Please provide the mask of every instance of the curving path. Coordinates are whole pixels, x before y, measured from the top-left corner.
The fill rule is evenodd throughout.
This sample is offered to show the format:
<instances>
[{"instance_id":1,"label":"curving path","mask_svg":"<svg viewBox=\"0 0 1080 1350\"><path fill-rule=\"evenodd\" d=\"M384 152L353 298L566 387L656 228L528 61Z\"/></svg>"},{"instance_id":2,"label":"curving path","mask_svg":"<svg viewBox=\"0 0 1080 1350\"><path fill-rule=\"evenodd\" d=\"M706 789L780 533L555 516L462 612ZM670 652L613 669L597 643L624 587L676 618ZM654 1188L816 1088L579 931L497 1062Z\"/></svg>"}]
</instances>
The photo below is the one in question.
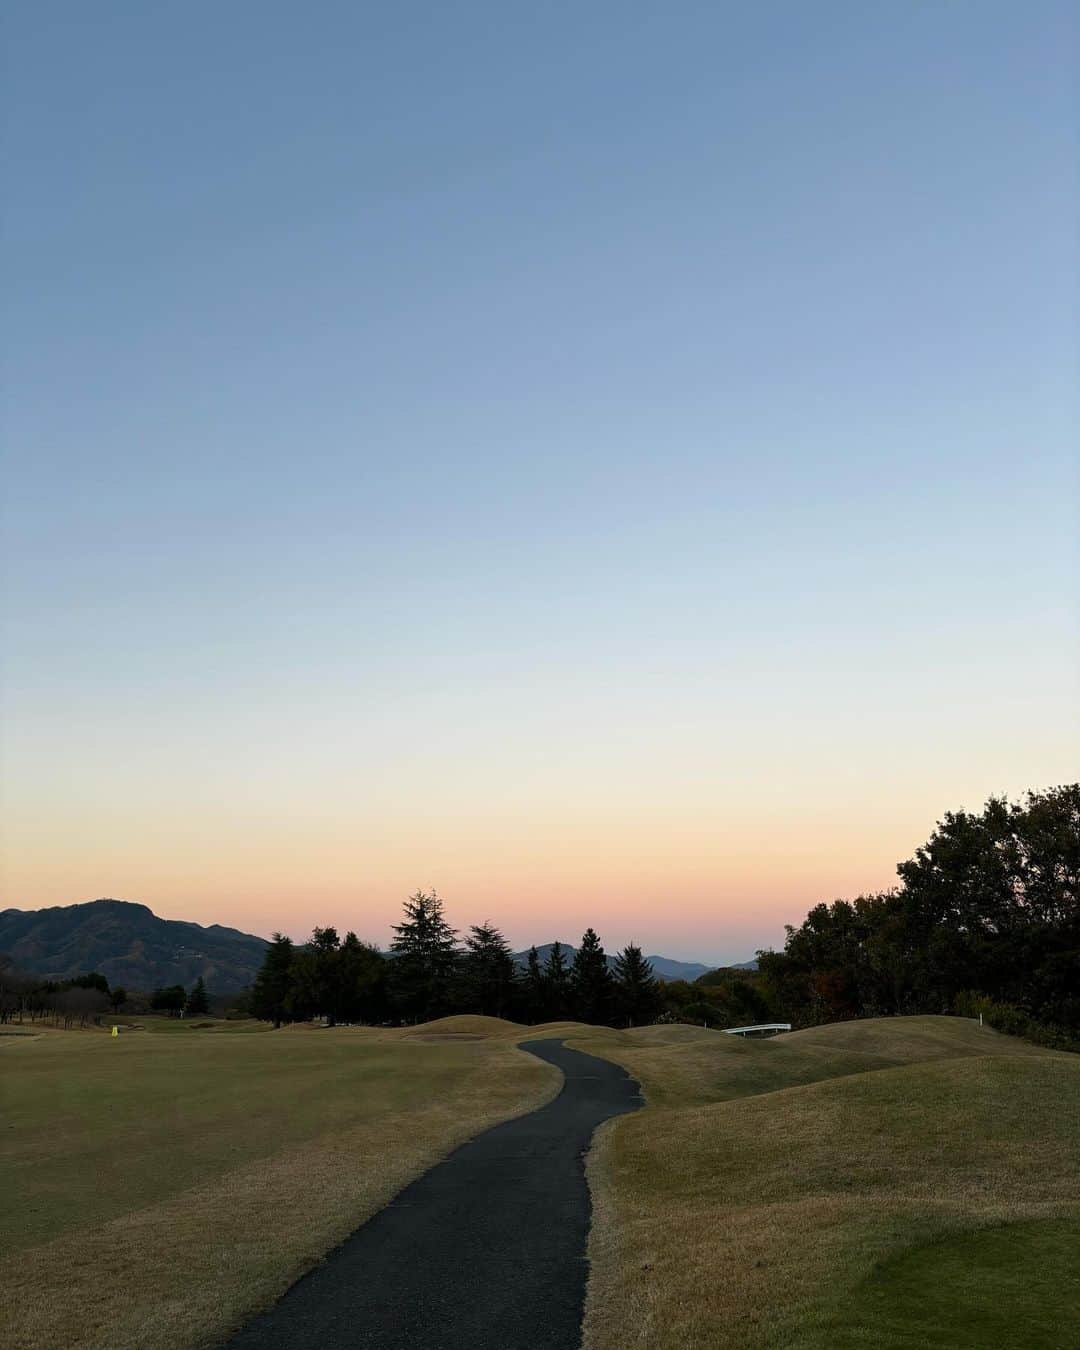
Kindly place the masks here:
<instances>
[{"instance_id":1,"label":"curving path","mask_svg":"<svg viewBox=\"0 0 1080 1350\"><path fill-rule=\"evenodd\" d=\"M582 1160L595 1128L608 1117L637 1110L643 1103L637 1085L619 1065L566 1048L559 1040L537 1040L520 1047L561 1069L566 1080L559 1096L545 1107L486 1131L412 1183L271 1307L226 1343L230 1350L578 1350L586 1281L586 1243L591 1209Z\"/></svg>"}]
</instances>

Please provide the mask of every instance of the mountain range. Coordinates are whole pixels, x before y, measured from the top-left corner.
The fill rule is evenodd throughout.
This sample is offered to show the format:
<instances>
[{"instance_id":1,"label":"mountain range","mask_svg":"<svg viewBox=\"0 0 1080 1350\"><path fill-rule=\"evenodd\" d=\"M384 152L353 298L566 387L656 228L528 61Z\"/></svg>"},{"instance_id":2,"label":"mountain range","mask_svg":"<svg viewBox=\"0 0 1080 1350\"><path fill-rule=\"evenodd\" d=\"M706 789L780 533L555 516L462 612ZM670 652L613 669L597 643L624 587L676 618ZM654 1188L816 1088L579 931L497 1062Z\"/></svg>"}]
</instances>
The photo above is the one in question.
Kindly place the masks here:
<instances>
[{"instance_id":1,"label":"mountain range","mask_svg":"<svg viewBox=\"0 0 1080 1350\"><path fill-rule=\"evenodd\" d=\"M682 961L658 955L650 955L645 958L652 966L654 974L663 981L684 980L690 982L717 967L699 963ZM547 943L536 947L539 961L542 966L546 961L555 943ZM573 960L576 950L572 944L560 943L568 964ZM515 962L521 968L525 967L528 957L528 950L513 954ZM613 966L616 957L609 953L607 959L609 967Z\"/></svg>"},{"instance_id":2,"label":"mountain range","mask_svg":"<svg viewBox=\"0 0 1080 1350\"><path fill-rule=\"evenodd\" d=\"M159 918L144 904L110 899L100 899L80 904L29 911L14 909L0 910L0 948L21 971L60 981L94 970L103 973L112 985L143 991L178 983L189 987L200 975L213 993L232 993L251 983L262 962L267 940L216 924L204 927L199 924Z\"/></svg>"},{"instance_id":3,"label":"mountain range","mask_svg":"<svg viewBox=\"0 0 1080 1350\"><path fill-rule=\"evenodd\" d=\"M159 918L144 904L105 898L74 905L27 911L11 908L0 911L0 952L8 955L17 969L53 980L69 979L90 971L100 971L113 986L145 991L173 984L191 985L200 975L213 993L234 993L252 982L262 962L268 940L216 924L205 927L195 923ZM691 981L715 967L653 955L647 957L659 979ZM542 964L554 943L536 947ZM514 954L518 966L525 966L528 951ZM567 962L572 960L576 948L564 943Z\"/></svg>"}]
</instances>

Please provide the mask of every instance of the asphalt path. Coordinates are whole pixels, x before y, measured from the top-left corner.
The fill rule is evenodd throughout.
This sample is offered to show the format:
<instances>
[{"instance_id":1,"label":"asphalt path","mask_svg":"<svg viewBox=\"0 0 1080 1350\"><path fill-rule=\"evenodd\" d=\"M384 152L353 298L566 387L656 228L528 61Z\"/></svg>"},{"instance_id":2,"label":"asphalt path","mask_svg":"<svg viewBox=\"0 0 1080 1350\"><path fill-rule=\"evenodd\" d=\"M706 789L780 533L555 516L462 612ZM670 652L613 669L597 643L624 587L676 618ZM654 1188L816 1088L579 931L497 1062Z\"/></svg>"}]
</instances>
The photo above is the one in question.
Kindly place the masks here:
<instances>
[{"instance_id":1,"label":"asphalt path","mask_svg":"<svg viewBox=\"0 0 1080 1350\"><path fill-rule=\"evenodd\" d=\"M484 1132L408 1186L271 1307L227 1341L228 1350L578 1350L587 1272L586 1248L591 1206L584 1171L584 1156L596 1127L607 1118L636 1110L643 1104L638 1086L618 1065L568 1048L555 1039L525 1042L521 1048L558 1067L566 1078L560 1095L545 1107Z\"/></svg>"}]
</instances>

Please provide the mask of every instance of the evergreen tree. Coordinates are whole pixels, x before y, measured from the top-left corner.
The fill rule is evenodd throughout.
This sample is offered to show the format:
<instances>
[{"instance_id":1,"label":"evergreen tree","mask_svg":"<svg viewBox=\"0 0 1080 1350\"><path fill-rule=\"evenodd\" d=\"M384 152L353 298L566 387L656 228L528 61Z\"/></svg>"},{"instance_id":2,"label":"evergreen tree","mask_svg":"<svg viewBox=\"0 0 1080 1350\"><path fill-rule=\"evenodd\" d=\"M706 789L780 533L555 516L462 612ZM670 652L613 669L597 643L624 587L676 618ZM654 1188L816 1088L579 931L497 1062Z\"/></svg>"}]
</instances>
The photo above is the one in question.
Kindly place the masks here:
<instances>
[{"instance_id":1,"label":"evergreen tree","mask_svg":"<svg viewBox=\"0 0 1080 1350\"><path fill-rule=\"evenodd\" d=\"M552 946L544 967L545 1002L543 1019L554 1021L564 1020L569 1015L571 1000L570 973L562 946L557 940Z\"/></svg>"},{"instance_id":2,"label":"evergreen tree","mask_svg":"<svg viewBox=\"0 0 1080 1350\"><path fill-rule=\"evenodd\" d=\"M529 950L523 982L522 996L526 1018L531 1024L545 1020L547 1000L547 986L539 961L537 949L534 944Z\"/></svg>"},{"instance_id":3,"label":"evergreen tree","mask_svg":"<svg viewBox=\"0 0 1080 1350\"><path fill-rule=\"evenodd\" d=\"M463 972L468 1003L471 1009L485 1015L500 1017L506 1013L512 993L515 969L512 953L501 932L488 921L479 926L472 926L466 944Z\"/></svg>"},{"instance_id":4,"label":"evergreen tree","mask_svg":"<svg viewBox=\"0 0 1080 1350\"><path fill-rule=\"evenodd\" d=\"M267 951L263 963L252 988L250 1001L252 1015L261 1020L272 1021L275 1028L279 1028L291 1011L292 978L295 955L292 939L276 932Z\"/></svg>"},{"instance_id":5,"label":"evergreen tree","mask_svg":"<svg viewBox=\"0 0 1080 1350\"><path fill-rule=\"evenodd\" d=\"M340 1014L342 998L340 948L340 939L335 927L322 928L314 927L310 941L295 958L290 985L290 1007L294 1016L300 1018L325 1017L329 1026L336 1025Z\"/></svg>"},{"instance_id":6,"label":"evergreen tree","mask_svg":"<svg viewBox=\"0 0 1080 1350\"><path fill-rule=\"evenodd\" d=\"M392 997L400 1014L414 1020L429 1020L444 1013L449 1005L449 988L459 957L455 932L444 916L442 902L434 891L429 894L419 891L404 903L404 921L395 927L391 949L397 957L390 967Z\"/></svg>"},{"instance_id":7,"label":"evergreen tree","mask_svg":"<svg viewBox=\"0 0 1080 1350\"><path fill-rule=\"evenodd\" d=\"M203 977L199 976L187 997L186 1012L188 1016L199 1016L206 1015L209 1010L209 1005L207 993Z\"/></svg>"},{"instance_id":8,"label":"evergreen tree","mask_svg":"<svg viewBox=\"0 0 1080 1350\"><path fill-rule=\"evenodd\" d=\"M339 978L341 995L340 1014L344 1020L374 1023L384 1020L386 1013L386 961L376 946L360 941L351 930L342 942L339 957Z\"/></svg>"},{"instance_id":9,"label":"evergreen tree","mask_svg":"<svg viewBox=\"0 0 1080 1350\"><path fill-rule=\"evenodd\" d=\"M570 974L570 983L574 1014L580 1020L594 1024L605 1024L611 1015L612 981L604 950L595 931L590 926L584 934L579 948L575 955Z\"/></svg>"},{"instance_id":10,"label":"evergreen tree","mask_svg":"<svg viewBox=\"0 0 1080 1350\"><path fill-rule=\"evenodd\" d=\"M631 1026L650 1025L662 1010L663 1002L659 985L650 963L644 959L640 947L629 943L614 961L614 999L618 1017Z\"/></svg>"}]
</instances>

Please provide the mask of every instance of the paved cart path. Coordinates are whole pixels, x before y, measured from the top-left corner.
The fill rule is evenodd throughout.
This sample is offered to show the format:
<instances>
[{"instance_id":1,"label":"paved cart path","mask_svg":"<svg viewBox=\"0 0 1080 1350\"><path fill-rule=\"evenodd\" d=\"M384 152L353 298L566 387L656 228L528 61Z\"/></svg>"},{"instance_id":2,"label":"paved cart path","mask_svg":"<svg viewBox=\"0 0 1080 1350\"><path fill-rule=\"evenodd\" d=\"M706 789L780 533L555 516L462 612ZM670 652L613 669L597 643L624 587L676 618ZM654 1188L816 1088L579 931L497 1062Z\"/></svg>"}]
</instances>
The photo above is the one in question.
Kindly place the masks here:
<instances>
[{"instance_id":1,"label":"paved cart path","mask_svg":"<svg viewBox=\"0 0 1080 1350\"><path fill-rule=\"evenodd\" d=\"M585 1257L590 1207L582 1157L597 1126L609 1117L635 1110L642 1104L638 1086L619 1065L566 1048L559 1040L526 1041L522 1048L558 1067L566 1078L561 1094L547 1106L486 1131L412 1183L265 1312L226 1343L231 1350L578 1350L587 1270Z\"/></svg>"}]
</instances>

